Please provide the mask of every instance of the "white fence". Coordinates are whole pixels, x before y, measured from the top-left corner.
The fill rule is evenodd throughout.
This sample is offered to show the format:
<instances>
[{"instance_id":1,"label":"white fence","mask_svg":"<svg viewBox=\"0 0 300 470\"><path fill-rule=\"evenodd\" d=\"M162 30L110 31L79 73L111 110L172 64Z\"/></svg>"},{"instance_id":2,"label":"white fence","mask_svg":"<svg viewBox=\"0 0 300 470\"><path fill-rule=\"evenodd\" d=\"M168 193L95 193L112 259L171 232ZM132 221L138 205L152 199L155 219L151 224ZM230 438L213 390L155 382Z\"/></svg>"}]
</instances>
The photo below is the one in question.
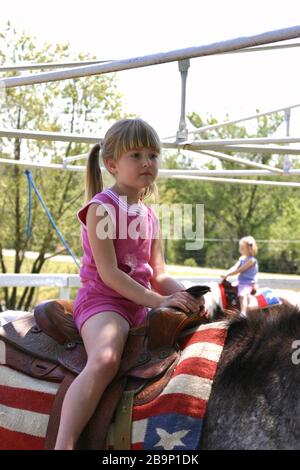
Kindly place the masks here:
<instances>
[{"instance_id":1,"label":"white fence","mask_svg":"<svg viewBox=\"0 0 300 470\"><path fill-rule=\"evenodd\" d=\"M56 287L60 289L59 299L70 299L70 288L75 287L79 288L81 285L79 275L75 274L0 274L0 287ZM259 278L259 287L262 288L267 287L277 289L300 290L300 277L295 276L291 277L284 276L280 277L268 277L264 276ZM189 283L204 285L210 282L220 282L220 277L196 276L185 277L177 276L172 276L175 278L184 283L191 284Z\"/></svg>"}]
</instances>

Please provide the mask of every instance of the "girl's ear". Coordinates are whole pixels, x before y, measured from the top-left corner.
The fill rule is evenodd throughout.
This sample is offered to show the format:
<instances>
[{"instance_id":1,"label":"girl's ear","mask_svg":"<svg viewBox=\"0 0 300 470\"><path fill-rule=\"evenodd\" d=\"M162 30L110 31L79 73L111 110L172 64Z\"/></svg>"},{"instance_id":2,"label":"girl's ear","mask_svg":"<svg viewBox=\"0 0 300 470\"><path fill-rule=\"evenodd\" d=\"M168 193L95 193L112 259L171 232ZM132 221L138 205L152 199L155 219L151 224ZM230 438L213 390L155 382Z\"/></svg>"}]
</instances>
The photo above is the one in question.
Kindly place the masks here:
<instances>
[{"instance_id":1,"label":"girl's ear","mask_svg":"<svg viewBox=\"0 0 300 470\"><path fill-rule=\"evenodd\" d=\"M108 171L113 175L115 175L117 170L116 167L116 163L112 158L108 158L108 159L104 161L104 164Z\"/></svg>"}]
</instances>

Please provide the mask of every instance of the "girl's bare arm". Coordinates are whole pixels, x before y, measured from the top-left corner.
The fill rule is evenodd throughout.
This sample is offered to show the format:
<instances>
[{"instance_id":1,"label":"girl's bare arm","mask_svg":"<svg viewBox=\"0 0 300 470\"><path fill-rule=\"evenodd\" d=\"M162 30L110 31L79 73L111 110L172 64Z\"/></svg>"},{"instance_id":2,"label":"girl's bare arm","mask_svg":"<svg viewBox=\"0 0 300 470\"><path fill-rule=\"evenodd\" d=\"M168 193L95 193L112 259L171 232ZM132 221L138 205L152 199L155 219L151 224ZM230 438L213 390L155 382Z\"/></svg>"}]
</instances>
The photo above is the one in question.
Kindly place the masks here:
<instances>
[{"instance_id":1,"label":"girl's bare arm","mask_svg":"<svg viewBox=\"0 0 300 470\"><path fill-rule=\"evenodd\" d=\"M161 238L152 240L150 264L153 270L153 275L151 280L151 284L154 290L163 295L168 295L172 294L176 292L185 290L184 285L175 279L170 276L166 273L164 256L163 254Z\"/></svg>"},{"instance_id":2,"label":"girl's bare arm","mask_svg":"<svg viewBox=\"0 0 300 470\"><path fill-rule=\"evenodd\" d=\"M231 268L228 271L224 277L226 277L241 273L245 271L251 267L255 262L254 260L248 260L244 265L239 267L239 262L238 262Z\"/></svg>"}]
</instances>

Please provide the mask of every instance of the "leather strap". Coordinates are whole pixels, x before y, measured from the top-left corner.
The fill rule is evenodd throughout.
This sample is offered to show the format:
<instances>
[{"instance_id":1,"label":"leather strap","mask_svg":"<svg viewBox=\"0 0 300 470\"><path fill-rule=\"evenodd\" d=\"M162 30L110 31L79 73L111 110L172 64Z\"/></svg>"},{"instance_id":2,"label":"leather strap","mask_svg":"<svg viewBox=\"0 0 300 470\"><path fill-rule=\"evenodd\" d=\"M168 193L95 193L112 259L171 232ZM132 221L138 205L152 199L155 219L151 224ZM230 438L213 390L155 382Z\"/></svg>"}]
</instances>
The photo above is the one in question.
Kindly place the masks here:
<instances>
[{"instance_id":1,"label":"leather strap","mask_svg":"<svg viewBox=\"0 0 300 470\"><path fill-rule=\"evenodd\" d=\"M91 418L81 435L76 446L76 450L104 450L106 447L106 439L110 424L113 420L114 413L121 397L126 383L126 378L122 377L121 379L111 382L104 392Z\"/></svg>"},{"instance_id":2,"label":"leather strap","mask_svg":"<svg viewBox=\"0 0 300 470\"><path fill-rule=\"evenodd\" d=\"M71 384L76 376L68 371L66 374L64 379L59 388L54 400L48 424L45 443L45 450L53 450L55 446L58 431L60 420L63 401L66 393Z\"/></svg>"},{"instance_id":3,"label":"leather strap","mask_svg":"<svg viewBox=\"0 0 300 470\"><path fill-rule=\"evenodd\" d=\"M114 443L114 448L118 450L130 450L131 446L132 417L132 411L133 407L134 397L136 390L129 390L123 392L123 394L116 411L115 420L113 429L114 437L113 441Z\"/></svg>"}]
</instances>

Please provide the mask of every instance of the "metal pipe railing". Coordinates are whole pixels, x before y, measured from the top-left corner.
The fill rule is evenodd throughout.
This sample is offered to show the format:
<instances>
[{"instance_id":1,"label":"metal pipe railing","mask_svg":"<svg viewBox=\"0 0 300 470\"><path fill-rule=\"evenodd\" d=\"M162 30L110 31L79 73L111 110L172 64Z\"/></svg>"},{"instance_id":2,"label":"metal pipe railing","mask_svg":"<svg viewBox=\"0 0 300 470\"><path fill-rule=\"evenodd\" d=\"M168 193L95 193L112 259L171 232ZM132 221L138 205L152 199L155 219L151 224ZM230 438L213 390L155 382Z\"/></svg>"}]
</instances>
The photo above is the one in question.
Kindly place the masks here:
<instances>
[{"instance_id":1,"label":"metal pipe railing","mask_svg":"<svg viewBox=\"0 0 300 470\"><path fill-rule=\"evenodd\" d=\"M300 149L281 146L257 145L237 145L215 146L213 144L208 148L211 150L215 150L225 152L229 152L250 153L257 153L274 154L278 155L283 154L296 155L300 155Z\"/></svg>"},{"instance_id":2,"label":"metal pipe railing","mask_svg":"<svg viewBox=\"0 0 300 470\"><path fill-rule=\"evenodd\" d=\"M284 137L280 138L276 137L270 137L266 138L255 138L233 139L206 139L191 141L187 141L178 143L174 142L162 142L162 147L168 149L178 149L195 150L204 149L212 147L228 147L228 151L232 151L233 147L232 146L250 144L264 144L275 143L279 144L290 143L300 143L300 137ZM74 134L38 131L31 131L16 129L0 129L0 137L15 138L39 140L49 140L71 142L77 142L93 144L102 142L102 138L89 135L79 134ZM289 148L284 149L279 145L278 150L283 149L286 154ZM291 149L296 151L299 149Z\"/></svg>"},{"instance_id":3,"label":"metal pipe railing","mask_svg":"<svg viewBox=\"0 0 300 470\"><path fill-rule=\"evenodd\" d=\"M282 169L263 164L240 158L234 156L230 156L223 153L218 152L201 150L200 153L209 156L241 165L249 166L254 168L258 168L270 171L277 174L284 173Z\"/></svg>"},{"instance_id":4,"label":"metal pipe railing","mask_svg":"<svg viewBox=\"0 0 300 470\"><path fill-rule=\"evenodd\" d=\"M188 70L190 66L190 60L186 59L178 62L179 69L181 76L181 105L179 125L178 130L176 136L176 141L178 142L186 140L188 137L188 132L186 120L186 90Z\"/></svg>"},{"instance_id":5,"label":"metal pipe railing","mask_svg":"<svg viewBox=\"0 0 300 470\"><path fill-rule=\"evenodd\" d=\"M68 79L102 74L160 64L223 53L247 48L296 38L300 37L300 25L291 27L267 32L259 34L253 36L236 38L201 46L176 50L139 57L113 61L108 63L91 65L61 70L62 71L46 72L3 79L3 84L6 88Z\"/></svg>"},{"instance_id":6,"label":"metal pipe railing","mask_svg":"<svg viewBox=\"0 0 300 470\"><path fill-rule=\"evenodd\" d=\"M42 140L58 141L71 142L79 142L84 143L93 144L101 142L101 137L96 137L78 134L59 133L55 132L37 131L29 131L17 129L0 129L0 137L15 138L25 139Z\"/></svg>"},{"instance_id":7,"label":"metal pipe railing","mask_svg":"<svg viewBox=\"0 0 300 470\"><path fill-rule=\"evenodd\" d=\"M67 62L56 62L34 63L29 63L11 64L0 66L0 73L4 72L13 71L33 70L44 69L57 69L69 67L76 67L95 64L112 62L117 59L98 60L94 59L94 60L73 61ZM296 48L300 47L300 43L292 43L290 44L285 44L269 46L263 46L247 48L239 50L231 51L223 54L232 54L264 51L285 49L290 48Z\"/></svg>"},{"instance_id":8,"label":"metal pipe railing","mask_svg":"<svg viewBox=\"0 0 300 470\"><path fill-rule=\"evenodd\" d=\"M292 105L283 107L268 111L260 112L253 115L248 116L239 118L210 125L203 126L193 130L188 131L188 134L196 134L207 131L217 129L221 127L225 127L234 124L251 120L271 114L293 109L300 106L300 104L294 104L296 105ZM171 136L165 137L166 141L168 139L174 139L177 137L175 135Z\"/></svg>"},{"instance_id":9,"label":"metal pipe railing","mask_svg":"<svg viewBox=\"0 0 300 470\"><path fill-rule=\"evenodd\" d=\"M102 63L112 62L112 60L87 60L85 61L79 61L57 62L33 63L10 64L6 65L0 66L0 72L21 71L28 70L51 69L59 69L69 67L76 67L80 66L97 64Z\"/></svg>"},{"instance_id":10,"label":"metal pipe railing","mask_svg":"<svg viewBox=\"0 0 300 470\"><path fill-rule=\"evenodd\" d=\"M182 169L178 170L160 169L158 175L160 177L165 178L169 178L174 176L179 177L180 175L185 176L220 176L227 177L231 176L233 177L240 176L247 177L245 176L274 177L274 172L266 170L196 170L198 169L188 170ZM19 166L27 168L42 168L54 170L64 170L82 172L86 171L86 167L82 165L73 165L53 164L50 163L44 164L40 162L36 163L30 161L24 160L4 159L0 158L0 163ZM289 176L300 176L300 169L291 169L288 173ZM275 175L285 177L287 176L283 171L282 173L277 174ZM106 168L101 167L101 171L106 172Z\"/></svg>"},{"instance_id":11,"label":"metal pipe railing","mask_svg":"<svg viewBox=\"0 0 300 470\"><path fill-rule=\"evenodd\" d=\"M226 139L199 139L191 141L191 140L174 144L165 142L165 145L180 145L184 146L188 145L195 148L199 146L203 147L218 146L243 145L244 144L270 144L274 143L277 144L281 144L300 143L300 137L292 137L262 137L246 138L238 139L240 138Z\"/></svg>"},{"instance_id":12,"label":"metal pipe railing","mask_svg":"<svg viewBox=\"0 0 300 470\"><path fill-rule=\"evenodd\" d=\"M0 72L15 71L31 70L46 69L56 69L70 67L76 67L95 64L111 62L115 61L117 59L98 60L88 60L68 62L57 62L35 63L29 63L11 64L0 66ZM263 46L247 48L239 50L231 51L223 54L232 54L253 52L257 52L273 50L277 50L291 48L296 48L300 47L300 43L292 43L290 44L285 44L269 46Z\"/></svg>"},{"instance_id":13,"label":"metal pipe railing","mask_svg":"<svg viewBox=\"0 0 300 470\"><path fill-rule=\"evenodd\" d=\"M234 178L212 177L199 176L177 175L179 176L173 175L172 178L178 179L191 180L195 180L212 182L225 183L241 184L256 185L276 186L289 187L296 187L300 188L300 183L287 182L277 181L257 180L241 179Z\"/></svg>"}]
</instances>

